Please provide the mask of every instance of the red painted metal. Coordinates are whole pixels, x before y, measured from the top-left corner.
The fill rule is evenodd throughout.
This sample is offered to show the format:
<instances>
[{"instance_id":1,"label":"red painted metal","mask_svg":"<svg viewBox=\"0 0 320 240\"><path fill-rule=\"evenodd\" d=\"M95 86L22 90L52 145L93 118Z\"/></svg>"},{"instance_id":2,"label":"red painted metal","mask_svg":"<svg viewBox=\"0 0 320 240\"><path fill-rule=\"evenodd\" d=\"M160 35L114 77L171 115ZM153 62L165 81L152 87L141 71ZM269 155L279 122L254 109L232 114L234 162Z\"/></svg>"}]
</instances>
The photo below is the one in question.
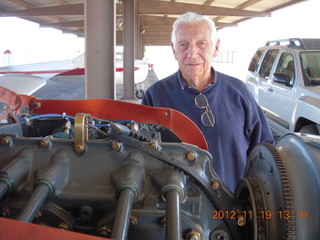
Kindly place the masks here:
<instances>
[{"instance_id":1,"label":"red painted metal","mask_svg":"<svg viewBox=\"0 0 320 240\"><path fill-rule=\"evenodd\" d=\"M69 76L80 75L84 75L85 73L85 68L75 68L73 69L66 69L46 70L28 71L4 71L0 72L0 74L7 74L12 73L19 74L49 74L56 73L58 77L59 76ZM122 72L125 70L122 68L116 68L116 72ZM139 67L134 67L134 71L139 70Z\"/></svg>"},{"instance_id":2,"label":"red painted metal","mask_svg":"<svg viewBox=\"0 0 320 240\"><path fill-rule=\"evenodd\" d=\"M0 120L5 118L8 115L17 116L23 107L28 107L35 113L39 114L50 113L56 113L61 114L64 112L68 115L75 115L78 113L88 113L93 117L112 120L132 120L134 121L161 125L171 130L184 142L195 145L206 150L208 149L206 141L196 124L183 114L178 111L172 109L151 107L142 105L120 101L105 99L75 100L54 100L46 99L42 100L34 97L24 95L20 95L2 87L0 87L0 101L7 104L0 117Z\"/></svg>"},{"instance_id":3,"label":"red painted metal","mask_svg":"<svg viewBox=\"0 0 320 240\"><path fill-rule=\"evenodd\" d=\"M41 106L39 109L33 109L34 113L42 114L47 113L56 113L61 114L64 112L68 115L74 115L78 113L90 113L91 116L103 119L116 120L131 120L135 121L161 125L171 130L184 142L199 146L201 148L207 150L207 144L205 139L196 124L183 114L178 111L172 109L151 107L142 105L120 101L104 99L92 99L88 100L38 100Z\"/></svg>"},{"instance_id":4,"label":"red painted metal","mask_svg":"<svg viewBox=\"0 0 320 240\"><path fill-rule=\"evenodd\" d=\"M80 75L84 75L85 73L85 68L77 68L69 70L68 70L61 73L56 76L69 76Z\"/></svg>"},{"instance_id":5,"label":"red painted metal","mask_svg":"<svg viewBox=\"0 0 320 240\"><path fill-rule=\"evenodd\" d=\"M28 107L30 104L35 98L30 96L17 94L14 92L1 86L0 87L0 103L4 103L5 105L4 106L0 106L0 121L4 119L8 116L16 117L20 112L23 107Z\"/></svg>"},{"instance_id":6,"label":"red painted metal","mask_svg":"<svg viewBox=\"0 0 320 240\"><path fill-rule=\"evenodd\" d=\"M0 218L0 239L3 240L62 240L107 240L109 239L90 235L74 232L66 230L59 229L46 226L36 225L38 224L27 223L11 219Z\"/></svg>"}]
</instances>

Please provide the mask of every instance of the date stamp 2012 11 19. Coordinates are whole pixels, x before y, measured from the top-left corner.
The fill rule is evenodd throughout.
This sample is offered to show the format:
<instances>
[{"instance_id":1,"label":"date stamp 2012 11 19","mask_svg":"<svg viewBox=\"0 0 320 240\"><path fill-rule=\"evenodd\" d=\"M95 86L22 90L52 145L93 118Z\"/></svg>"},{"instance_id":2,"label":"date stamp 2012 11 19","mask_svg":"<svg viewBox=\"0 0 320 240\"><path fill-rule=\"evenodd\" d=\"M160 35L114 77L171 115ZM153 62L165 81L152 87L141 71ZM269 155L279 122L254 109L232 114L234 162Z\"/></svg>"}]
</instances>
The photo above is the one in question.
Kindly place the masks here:
<instances>
[{"instance_id":1,"label":"date stamp 2012 11 19","mask_svg":"<svg viewBox=\"0 0 320 240\"><path fill-rule=\"evenodd\" d=\"M298 211L280 210L282 211L273 212L269 210L266 210L254 212L250 210L248 211L234 211L236 210L224 211L220 210L218 211L216 210L211 212L213 213L212 218L213 219L232 219L236 220L240 214L243 218L248 219L255 219L253 218L260 219L258 218L263 219L269 220L275 217L279 218L280 219L307 219L308 217L308 213L306 210Z\"/></svg>"}]
</instances>

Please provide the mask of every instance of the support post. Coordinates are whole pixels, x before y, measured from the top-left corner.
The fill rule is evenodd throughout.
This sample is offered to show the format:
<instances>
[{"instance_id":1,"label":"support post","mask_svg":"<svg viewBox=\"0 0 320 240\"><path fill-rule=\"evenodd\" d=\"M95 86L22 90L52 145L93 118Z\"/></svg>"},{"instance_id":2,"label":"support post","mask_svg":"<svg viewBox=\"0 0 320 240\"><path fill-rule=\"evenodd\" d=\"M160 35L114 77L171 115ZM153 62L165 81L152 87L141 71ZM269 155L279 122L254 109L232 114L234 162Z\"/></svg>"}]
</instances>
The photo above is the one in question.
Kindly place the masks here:
<instances>
[{"instance_id":1,"label":"support post","mask_svg":"<svg viewBox=\"0 0 320 240\"><path fill-rule=\"evenodd\" d=\"M86 50L85 61L85 67L86 71L85 73L86 99L115 99L116 95L115 84L115 56L116 34L116 0L85 0L85 40L86 38L85 46Z\"/></svg>"},{"instance_id":2,"label":"support post","mask_svg":"<svg viewBox=\"0 0 320 240\"><path fill-rule=\"evenodd\" d=\"M123 1L124 7L124 63L124 96L123 94L124 99L134 99L134 69L135 47L135 0L130 0L128 1Z\"/></svg>"}]
</instances>

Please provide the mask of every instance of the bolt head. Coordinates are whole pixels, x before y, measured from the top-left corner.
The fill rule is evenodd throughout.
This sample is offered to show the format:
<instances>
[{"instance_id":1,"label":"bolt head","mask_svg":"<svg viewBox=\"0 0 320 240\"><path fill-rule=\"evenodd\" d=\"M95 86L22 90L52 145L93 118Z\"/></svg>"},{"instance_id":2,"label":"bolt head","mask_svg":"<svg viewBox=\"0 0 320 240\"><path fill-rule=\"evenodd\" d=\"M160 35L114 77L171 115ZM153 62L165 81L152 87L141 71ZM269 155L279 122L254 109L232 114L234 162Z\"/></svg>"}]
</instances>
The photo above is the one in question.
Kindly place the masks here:
<instances>
[{"instance_id":1,"label":"bolt head","mask_svg":"<svg viewBox=\"0 0 320 240\"><path fill-rule=\"evenodd\" d=\"M84 146L81 144L76 144L75 146L75 150L76 152L80 152L84 151Z\"/></svg>"},{"instance_id":2,"label":"bolt head","mask_svg":"<svg viewBox=\"0 0 320 240\"><path fill-rule=\"evenodd\" d=\"M186 157L188 157L186 158L190 161L194 161L196 158L196 154L193 152L188 152Z\"/></svg>"},{"instance_id":3,"label":"bolt head","mask_svg":"<svg viewBox=\"0 0 320 240\"><path fill-rule=\"evenodd\" d=\"M186 240L201 240L201 235L199 231L195 230L192 230L188 232L186 236Z\"/></svg>"},{"instance_id":4,"label":"bolt head","mask_svg":"<svg viewBox=\"0 0 320 240\"><path fill-rule=\"evenodd\" d=\"M120 151L122 147L121 143L117 142L116 142L112 144L112 149L115 151Z\"/></svg>"},{"instance_id":5,"label":"bolt head","mask_svg":"<svg viewBox=\"0 0 320 240\"><path fill-rule=\"evenodd\" d=\"M0 144L3 145L9 145L11 141L11 139L9 137L5 136L6 137L2 137L0 141Z\"/></svg>"},{"instance_id":6,"label":"bolt head","mask_svg":"<svg viewBox=\"0 0 320 240\"><path fill-rule=\"evenodd\" d=\"M218 180L214 180L213 182L212 180L211 186L214 191L217 191L220 187L220 182Z\"/></svg>"}]
</instances>

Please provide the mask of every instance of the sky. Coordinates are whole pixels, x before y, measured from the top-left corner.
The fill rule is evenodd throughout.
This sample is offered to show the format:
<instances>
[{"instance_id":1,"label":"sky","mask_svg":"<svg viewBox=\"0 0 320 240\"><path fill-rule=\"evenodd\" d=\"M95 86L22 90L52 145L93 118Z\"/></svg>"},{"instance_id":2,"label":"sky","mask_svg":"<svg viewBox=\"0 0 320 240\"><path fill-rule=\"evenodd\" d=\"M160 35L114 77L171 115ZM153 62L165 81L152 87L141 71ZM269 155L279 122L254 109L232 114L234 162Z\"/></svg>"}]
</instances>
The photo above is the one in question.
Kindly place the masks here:
<instances>
[{"instance_id":1,"label":"sky","mask_svg":"<svg viewBox=\"0 0 320 240\"><path fill-rule=\"evenodd\" d=\"M264 45L267 40L288 38L291 37L305 37L320 38L320 31L318 26L320 21L320 0L308 0L272 13L272 17L265 17L257 18L240 23L235 27L225 28L219 31L220 45L220 52L234 51L234 57L232 67L228 64L212 63L217 69L226 73L237 76L243 75L252 56L258 47ZM8 49L12 52L14 64L21 64L48 61L67 59L71 59L84 52L85 43L83 38L79 38L72 34L63 34L61 31L50 28L40 28L38 24L26 21L22 19L11 17L0 17L0 24L1 35L0 40L0 53ZM146 58L155 65L155 69L158 69L159 79L177 70L177 64L173 57L170 47L158 47L147 47L145 54Z\"/></svg>"},{"instance_id":2,"label":"sky","mask_svg":"<svg viewBox=\"0 0 320 240\"><path fill-rule=\"evenodd\" d=\"M13 65L47 61L71 59L79 55L84 52L84 38L79 38L72 34L64 34L60 31L52 28L40 28L38 24L18 18L12 17L0 17L0 24L1 35L0 40L0 53L2 53L6 50L10 50L12 52L13 60Z\"/></svg>"}]
</instances>

